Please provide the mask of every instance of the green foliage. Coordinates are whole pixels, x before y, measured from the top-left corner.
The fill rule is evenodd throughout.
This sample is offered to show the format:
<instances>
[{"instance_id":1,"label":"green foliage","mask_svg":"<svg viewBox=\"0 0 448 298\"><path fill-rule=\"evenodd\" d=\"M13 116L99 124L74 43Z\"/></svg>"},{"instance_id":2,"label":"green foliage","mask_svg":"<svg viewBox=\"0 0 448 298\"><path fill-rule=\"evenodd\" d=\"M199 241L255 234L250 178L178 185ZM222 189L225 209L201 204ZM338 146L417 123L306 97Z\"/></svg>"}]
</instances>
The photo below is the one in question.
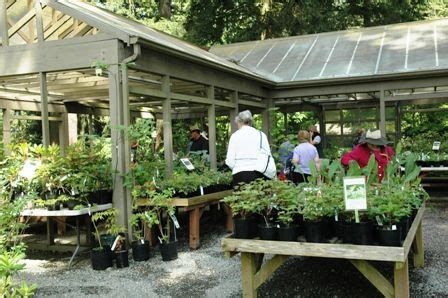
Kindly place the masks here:
<instances>
[{"instance_id":1,"label":"green foliage","mask_svg":"<svg viewBox=\"0 0 448 298\"><path fill-rule=\"evenodd\" d=\"M91 219L99 243L99 247L102 249L103 247L98 226L99 222L104 222L104 226L107 234L110 234L115 236L121 233L125 233L125 228L118 223L117 214L118 216L118 209L112 208L100 212L96 212L92 214Z\"/></svg>"}]
</instances>

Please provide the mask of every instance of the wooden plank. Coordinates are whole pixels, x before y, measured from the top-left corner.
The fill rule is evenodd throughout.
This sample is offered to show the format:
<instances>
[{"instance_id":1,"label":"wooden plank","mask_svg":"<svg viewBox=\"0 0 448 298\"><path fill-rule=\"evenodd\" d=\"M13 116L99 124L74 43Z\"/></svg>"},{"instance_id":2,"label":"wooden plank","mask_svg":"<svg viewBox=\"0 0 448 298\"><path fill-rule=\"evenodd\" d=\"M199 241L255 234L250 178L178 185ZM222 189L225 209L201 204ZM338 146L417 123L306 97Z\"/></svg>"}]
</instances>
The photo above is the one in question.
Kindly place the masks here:
<instances>
[{"instance_id":1,"label":"wooden plank","mask_svg":"<svg viewBox=\"0 0 448 298\"><path fill-rule=\"evenodd\" d=\"M4 1L3 0L0 4L0 23L2 42L2 46L9 46L9 42L7 14L7 3Z\"/></svg>"},{"instance_id":2,"label":"wooden plank","mask_svg":"<svg viewBox=\"0 0 448 298\"><path fill-rule=\"evenodd\" d=\"M288 258L288 256L284 255L275 255L275 256L267 261L255 275L254 280L254 284L255 288L257 288L261 286L280 266L284 264L284 263Z\"/></svg>"},{"instance_id":3,"label":"wooden plank","mask_svg":"<svg viewBox=\"0 0 448 298\"><path fill-rule=\"evenodd\" d=\"M224 191L207 194L202 196L198 196L190 198L173 198L174 200L174 206L179 207L194 207L199 205L213 202L221 199L232 194L234 192L232 190L228 190ZM138 199L137 201L137 205L141 207L148 206L150 206L147 199Z\"/></svg>"},{"instance_id":4,"label":"wooden plank","mask_svg":"<svg viewBox=\"0 0 448 298\"><path fill-rule=\"evenodd\" d=\"M29 22L36 16L36 10L34 9L32 9L28 12L8 30L8 34L10 37L12 36L20 30ZM43 9L46 5L41 5L43 6L38 5Z\"/></svg>"},{"instance_id":5,"label":"wooden plank","mask_svg":"<svg viewBox=\"0 0 448 298\"><path fill-rule=\"evenodd\" d=\"M233 216L231 208L226 204L224 202L222 205L225 213L226 215L226 231L229 233L233 233Z\"/></svg>"},{"instance_id":6,"label":"wooden plank","mask_svg":"<svg viewBox=\"0 0 448 298\"><path fill-rule=\"evenodd\" d=\"M74 30L69 34L67 38L71 38L85 35L85 34L93 27L86 23L83 23L80 25Z\"/></svg>"},{"instance_id":7,"label":"wooden plank","mask_svg":"<svg viewBox=\"0 0 448 298\"><path fill-rule=\"evenodd\" d=\"M238 103L239 105L253 107L258 108L262 108L262 109L266 108L266 104L262 102L251 101L249 100L244 100L240 99Z\"/></svg>"},{"instance_id":8,"label":"wooden plank","mask_svg":"<svg viewBox=\"0 0 448 298\"><path fill-rule=\"evenodd\" d=\"M366 261L362 260L350 260L350 261L374 286L386 297L394 297L394 288L390 282L374 267Z\"/></svg>"},{"instance_id":9,"label":"wooden plank","mask_svg":"<svg viewBox=\"0 0 448 298\"><path fill-rule=\"evenodd\" d=\"M168 177L172 176L173 170L173 149L172 130L171 107L171 97L170 76L163 76L162 81L162 90L165 99L163 105L163 136L164 150L164 154L166 165L166 172Z\"/></svg>"},{"instance_id":10,"label":"wooden plank","mask_svg":"<svg viewBox=\"0 0 448 298\"><path fill-rule=\"evenodd\" d=\"M281 241L272 241L248 239L235 239L227 237L222 240L221 244L223 251L235 251L255 253L277 254L316 257L334 258L383 261L401 262L405 260L404 251L402 247L369 246L365 245L338 244L322 243L291 242Z\"/></svg>"},{"instance_id":11,"label":"wooden plank","mask_svg":"<svg viewBox=\"0 0 448 298\"><path fill-rule=\"evenodd\" d=\"M418 226L413 244L414 251L413 258L414 267L418 268L424 266L424 245L423 236L422 225L421 221L418 225Z\"/></svg>"},{"instance_id":12,"label":"wooden plank","mask_svg":"<svg viewBox=\"0 0 448 298\"><path fill-rule=\"evenodd\" d=\"M201 210L199 207L193 209L189 211L189 245L190 249L197 249L200 245L200 226Z\"/></svg>"},{"instance_id":13,"label":"wooden plank","mask_svg":"<svg viewBox=\"0 0 448 298\"><path fill-rule=\"evenodd\" d=\"M239 107L239 101L238 92L236 91L232 91L231 96L231 101L235 104L235 108L230 110L230 119L231 133L233 133L237 131L237 125L235 121L235 119L239 112L238 105Z\"/></svg>"},{"instance_id":14,"label":"wooden plank","mask_svg":"<svg viewBox=\"0 0 448 298\"><path fill-rule=\"evenodd\" d=\"M47 41L43 43L39 43L23 45L18 45L13 47L0 47L0 76L6 76L19 75L42 72L46 72L65 71L75 69L90 68L92 61L100 60L107 64L111 64L116 63L111 58L117 51L117 47L118 40L110 40L112 39L101 40L96 36L69 39L65 40ZM16 62L21 60L21 64ZM100 38L107 38L103 36Z\"/></svg>"},{"instance_id":15,"label":"wooden plank","mask_svg":"<svg viewBox=\"0 0 448 298\"><path fill-rule=\"evenodd\" d=\"M208 126L209 148L209 152L210 168L213 170L217 170L217 160L216 137L216 107L214 103L215 99L215 91L214 86L207 86L206 91L208 100L212 103L208 108L207 118L208 122Z\"/></svg>"},{"instance_id":16,"label":"wooden plank","mask_svg":"<svg viewBox=\"0 0 448 298\"><path fill-rule=\"evenodd\" d=\"M417 213L417 214L413 222L403 243L403 246L406 259L407 257L409 252L413 241L416 235L417 230L419 226L420 225L424 214L425 206L422 206Z\"/></svg>"},{"instance_id":17,"label":"wooden plank","mask_svg":"<svg viewBox=\"0 0 448 298\"><path fill-rule=\"evenodd\" d=\"M15 115L10 117L12 118L10 119L23 120L42 120L42 118L41 116L25 115ZM57 117L51 116L53 117L48 117L48 120L51 121L62 121L62 119L61 117Z\"/></svg>"},{"instance_id":18,"label":"wooden plank","mask_svg":"<svg viewBox=\"0 0 448 298\"><path fill-rule=\"evenodd\" d=\"M41 1L35 1L35 12L36 22L37 38L38 42L43 42L44 40L44 35L43 31L44 29L42 12L43 8L40 2Z\"/></svg>"},{"instance_id":19,"label":"wooden plank","mask_svg":"<svg viewBox=\"0 0 448 298\"><path fill-rule=\"evenodd\" d=\"M44 32L45 38L46 39L50 38L53 34L57 33L60 28L70 20L71 16L67 15L64 15L58 20L49 28ZM58 37L57 35L56 38Z\"/></svg>"},{"instance_id":20,"label":"wooden plank","mask_svg":"<svg viewBox=\"0 0 448 298\"><path fill-rule=\"evenodd\" d=\"M21 38L27 43L31 43L32 42L29 37L29 36L25 34L22 30L19 30L18 33ZM14 24L12 20L8 17L7 16L7 21L9 25L9 26L13 26ZM31 25L34 22L30 22Z\"/></svg>"},{"instance_id":21,"label":"wooden plank","mask_svg":"<svg viewBox=\"0 0 448 298\"><path fill-rule=\"evenodd\" d=\"M50 144L50 127L49 123L48 100L48 94L46 78L46 73L41 72L40 74L39 72L40 87L41 99L41 106L42 128L42 143L44 147L48 147Z\"/></svg>"},{"instance_id":22,"label":"wooden plank","mask_svg":"<svg viewBox=\"0 0 448 298\"><path fill-rule=\"evenodd\" d=\"M404 262L400 262L395 264L394 273L394 281L395 297L398 298L408 298L409 296L409 277L408 262L407 260Z\"/></svg>"},{"instance_id":23,"label":"wooden plank","mask_svg":"<svg viewBox=\"0 0 448 298\"><path fill-rule=\"evenodd\" d=\"M8 109L14 110L35 111L37 111L35 112L41 111L40 105L42 105L38 102L22 100L19 101L15 100L0 98L0 108L5 109L10 108ZM56 113L62 113L65 111L65 107L63 105L52 103L54 104L49 104L49 112Z\"/></svg>"},{"instance_id":24,"label":"wooden plank","mask_svg":"<svg viewBox=\"0 0 448 298\"><path fill-rule=\"evenodd\" d=\"M252 253L242 252L241 255L242 281L243 293L243 297L248 298L257 298L257 291L255 285L255 276L256 270L255 259L255 255Z\"/></svg>"}]
</instances>

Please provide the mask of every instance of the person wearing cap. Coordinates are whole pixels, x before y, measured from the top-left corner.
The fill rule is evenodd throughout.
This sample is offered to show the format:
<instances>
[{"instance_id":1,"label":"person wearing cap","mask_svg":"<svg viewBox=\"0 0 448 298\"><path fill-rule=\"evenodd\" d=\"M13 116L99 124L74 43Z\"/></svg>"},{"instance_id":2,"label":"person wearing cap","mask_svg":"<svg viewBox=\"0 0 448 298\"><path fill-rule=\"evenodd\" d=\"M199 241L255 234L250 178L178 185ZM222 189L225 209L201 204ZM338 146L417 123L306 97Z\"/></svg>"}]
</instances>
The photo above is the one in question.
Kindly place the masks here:
<instances>
[{"instance_id":1,"label":"person wearing cap","mask_svg":"<svg viewBox=\"0 0 448 298\"><path fill-rule=\"evenodd\" d=\"M310 164L312 162L316 163L316 167L319 167L319 155L316 147L312 145L309 141L310 137L310 133L305 130L300 130L297 135L299 143L299 145L294 148L292 162L295 166L295 169L292 174L292 179L293 183L297 184L308 181L308 177L311 175Z\"/></svg>"},{"instance_id":2,"label":"person wearing cap","mask_svg":"<svg viewBox=\"0 0 448 298\"><path fill-rule=\"evenodd\" d=\"M279 146L278 151L279 158L284 168L286 167L288 159L290 155L293 151L295 147L294 143L295 136L293 135L287 135L287 136L284 142Z\"/></svg>"},{"instance_id":3,"label":"person wearing cap","mask_svg":"<svg viewBox=\"0 0 448 298\"><path fill-rule=\"evenodd\" d=\"M369 130L363 133L359 141L359 144L354 147L351 152L348 152L343 155L341 159L341 163L345 166L348 166L350 161L352 160L356 161L361 168L365 167L368 163L371 155L374 154L378 167L378 177L380 182L384 176L384 170L387 165L391 159L394 155L394 151L391 147L387 146L388 143L385 137L383 137L380 130Z\"/></svg>"},{"instance_id":4,"label":"person wearing cap","mask_svg":"<svg viewBox=\"0 0 448 298\"><path fill-rule=\"evenodd\" d=\"M189 152L194 153L199 153L203 152L207 154L209 153L209 145L208 140L207 140L201 135L201 131L197 126L193 126L195 127L190 128L191 138L191 143L189 146Z\"/></svg>"},{"instance_id":5,"label":"person wearing cap","mask_svg":"<svg viewBox=\"0 0 448 298\"><path fill-rule=\"evenodd\" d=\"M322 139L320 134L317 130L317 127L313 125L311 125L308 130L310 134L310 144L314 145L316 148L320 157L322 158L323 157L322 144Z\"/></svg>"},{"instance_id":6,"label":"person wearing cap","mask_svg":"<svg viewBox=\"0 0 448 298\"><path fill-rule=\"evenodd\" d=\"M265 179L265 177L262 173L255 171L257 164L257 156L260 151L260 143L267 152L271 153L267 137L264 133L252 127L252 114L248 109L239 113L235 120L238 130L231 135L229 142L225 163L232 171L232 183L234 187L238 187L242 183L249 183L260 178Z\"/></svg>"}]
</instances>

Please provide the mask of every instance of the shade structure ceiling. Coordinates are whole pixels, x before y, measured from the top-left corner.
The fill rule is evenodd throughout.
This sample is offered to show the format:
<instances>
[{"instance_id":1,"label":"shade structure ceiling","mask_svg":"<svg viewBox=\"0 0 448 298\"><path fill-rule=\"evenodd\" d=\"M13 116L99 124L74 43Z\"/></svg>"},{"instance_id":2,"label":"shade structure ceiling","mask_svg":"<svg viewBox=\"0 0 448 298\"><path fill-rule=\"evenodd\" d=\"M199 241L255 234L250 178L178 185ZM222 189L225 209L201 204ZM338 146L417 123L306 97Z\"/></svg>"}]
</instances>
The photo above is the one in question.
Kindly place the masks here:
<instances>
[{"instance_id":1,"label":"shade structure ceiling","mask_svg":"<svg viewBox=\"0 0 448 298\"><path fill-rule=\"evenodd\" d=\"M231 61L276 83L298 82L336 78L348 78L355 77L445 69L448 67L448 19L405 23L347 31L343 31L248 42L211 47L210 52Z\"/></svg>"}]
</instances>

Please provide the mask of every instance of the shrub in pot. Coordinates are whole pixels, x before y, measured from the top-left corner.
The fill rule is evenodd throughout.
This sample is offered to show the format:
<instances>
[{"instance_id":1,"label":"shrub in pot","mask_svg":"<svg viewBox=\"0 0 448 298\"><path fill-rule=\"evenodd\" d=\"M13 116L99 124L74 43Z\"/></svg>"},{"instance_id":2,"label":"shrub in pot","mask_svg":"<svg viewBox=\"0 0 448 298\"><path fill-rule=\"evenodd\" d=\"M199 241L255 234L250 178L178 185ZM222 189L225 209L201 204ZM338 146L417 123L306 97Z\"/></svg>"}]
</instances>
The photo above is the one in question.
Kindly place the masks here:
<instances>
[{"instance_id":1,"label":"shrub in pot","mask_svg":"<svg viewBox=\"0 0 448 298\"><path fill-rule=\"evenodd\" d=\"M254 186L258 181L253 182L242 186L230 196L225 197L222 201L230 207L232 211L234 228L233 231L233 238L250 239L256 237L256 232L257 222L253 215L260 211L260 205L259 201L260 195L259 191Z\"/></svg>"},{"instance_id":2,"label":"shrub in pot","mask_svg":"<svg viewBox=\"0 0 448 298\"><path fill-rule=\"evenodd\" d=\"M151 225L150 219L148 219L150 215L144 211L136 213L132 213L130 221L133 229L133 234L134 240L131 244L132 249L132 253L134 261L147 261L150 257L150 250L149 241L144 239L143 228L143 224Z\"/></svg>"},{"instance_id":3,"label":"shrub in pot","mask_svg":"<svg viewBox=\"0 0 448 298\"><path fill-rule=\"evenodd\" d=\"M163 262L177 259L178 255L177 246L177 240L175 232L176 227L173 227L171 222L175 212L174 202L172 198L173 191L170 189L159 192L151 191L149 195L149 201L150 208L145 213L146 219L150 227L155 226L157 227L160 235L159 239L160 243L160 250ZM173 230L173 233L170 231Z\"/></svg>"},{"instance_id":4,"label":"shrub in pot","mask_svg":"<svg viewBox=\"0 0 448 298\"><path fill-rule=\"evenodd\" d=\"M298 225L294 224L294 222L298 215L301 213L303 205L302 197L300 195L300 190L296 187L291 182L287 181L284 182L278 181L273 183L273 190L276 194L275 199L275 204L278 209L278 221L280 224L278 231L278 239L282 241L297 241L299 229Z\"/></svg>"},{"instance_id":5,"label":"shrub in pot","mask_svg":"<svg viewBox=\"0 0 448 298\"><path fill-rule=\"evenodd\" d=\"M304 188L303 194L305 195L303 213L304 220L305 226L305 237L308 242L315 242L320 243L326 241L326 236L325 227L323 219L328 213L327 207L328 209L327 203L321 193L319 188L313 187L308 188Z\"/></svg>"}]
</instances>

